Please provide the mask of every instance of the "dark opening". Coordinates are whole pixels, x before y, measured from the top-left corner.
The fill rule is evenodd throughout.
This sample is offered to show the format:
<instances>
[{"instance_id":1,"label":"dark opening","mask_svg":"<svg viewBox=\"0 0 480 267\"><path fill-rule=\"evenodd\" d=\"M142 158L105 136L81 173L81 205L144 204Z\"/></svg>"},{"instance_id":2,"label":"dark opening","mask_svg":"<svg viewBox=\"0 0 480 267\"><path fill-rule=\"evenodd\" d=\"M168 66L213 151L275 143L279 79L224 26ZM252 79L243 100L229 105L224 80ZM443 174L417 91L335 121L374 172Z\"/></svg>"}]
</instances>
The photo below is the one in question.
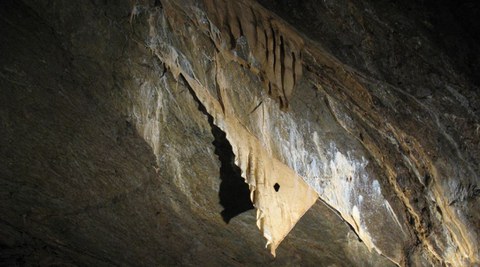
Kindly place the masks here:
<instances>
[{"instance_id":1,"label":"dark opening","mask_svg":"<svg viewBox=\"0 0 480 267\"><path fill-rule=\"evenodd\" d=\"M234 164L235 156L233 152L232 147L226 137L226 134L218 127L214 123L213 117L209 114L204 106L196 96L194 91L189 87L189 90L199 106L199 110L207 116L211 129L214 140L212 143L215 147L215 153L218 157L221 163L220 172L220 177L221 181L219 193L219 200L224 209L221 213L223 220L227 223L236 216L246 211L253 209L254 207L250 199L250 193L249 188L241 174L241 169Z\"/></svg>"},{"instance_id":2,"label":"dark opening","mask_svg":"<svg viewBox=\"0 0 480 267\"><path fill-rule=\"evenodd\" d=\"M278 192L280 188L280 185L277 183L275 183L274 188L275 191Z\"/></svg>"},{"instance_id":3,"label":"dark opening","mask_svg":"<svg viewBox=\"0 0 480 267\"><path fill-rule=\"evenodd\" d=\"M218 157L221 163L220 172L220 177L221 181L219 193L220 203L224 209L221 213L223 220L227 223L234 217L241 213L254 208L250 198L250 193L249 188L241 174L241 169L234 164L235 156L232 151L232 147L226 138L226 134L218 127L212 124L212 133L216 139L212 142L215 147L215 153Z\"/></svg>"}]
</instances>

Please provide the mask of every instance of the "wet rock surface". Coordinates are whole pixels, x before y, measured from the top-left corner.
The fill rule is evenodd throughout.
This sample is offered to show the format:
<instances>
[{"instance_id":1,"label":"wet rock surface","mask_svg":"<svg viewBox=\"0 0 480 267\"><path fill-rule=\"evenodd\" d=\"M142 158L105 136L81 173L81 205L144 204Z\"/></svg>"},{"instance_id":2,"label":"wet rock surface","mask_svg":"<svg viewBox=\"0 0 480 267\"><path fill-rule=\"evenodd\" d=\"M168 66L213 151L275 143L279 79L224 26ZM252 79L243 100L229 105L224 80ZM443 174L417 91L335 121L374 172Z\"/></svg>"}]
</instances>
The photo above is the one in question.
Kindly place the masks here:
<instances>
[{"instance_id":1,"label":"wet rock surface","mask_svg":"<svg viewBox=\"0 0 480 267\"><path fill-rule=\"evenodd\" d=\"M3 1L0 5L0 91L0 264L9 266L26 265L161 265L241 266L245 265L358 266L436 266L440 265L469 266L479 263L480 199L479 171L480 151L478 76L478 45L473 36L478 27L466 17L459 19L459 8L444 20L428 18L429 12L450 13L443 7L411 4L339 1L219 1L215 0L147 1ZM295 179L319 196L304 216L283 214L278 219L301 217L291 230L276 250L276 259L265 248L265 227L257 212L268 205L257 202L263 191L258 181L269 157L293 176L277 177L279 166L266 179L271 197L290 191L281 179ZM274 206L311 205L303 194L289 202L278 202ZM271 224L285 226L282 220ZM448 21L451 28L441 27Z\"/></svg>"}]
</instances>

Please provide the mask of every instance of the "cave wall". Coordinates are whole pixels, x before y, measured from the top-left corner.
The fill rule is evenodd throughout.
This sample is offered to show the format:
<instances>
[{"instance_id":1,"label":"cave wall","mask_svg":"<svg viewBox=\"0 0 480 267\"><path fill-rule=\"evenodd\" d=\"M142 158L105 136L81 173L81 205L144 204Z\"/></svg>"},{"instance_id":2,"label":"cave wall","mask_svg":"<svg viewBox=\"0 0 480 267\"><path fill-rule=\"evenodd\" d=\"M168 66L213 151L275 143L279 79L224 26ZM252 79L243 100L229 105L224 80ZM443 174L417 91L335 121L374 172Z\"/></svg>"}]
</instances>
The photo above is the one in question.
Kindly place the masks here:
<instances>
[{"instance_id":1,"label":"cave wall","mask_svg":"<svg viewBox=\"0 0 480 267\"><path fill-rule=\"evenodd\" d=\"M1 254L2 264L145 265L306 265L370 266L405 265L423 266L445 264L458 266L478 263L479 201L478 171L479 153L478 94L474 80L435 43L436 39L410 22L409 17L394 7L346 2L336 4L304 1L289 13L290 1L136 1L45 2L46 1L4 1L1 5L1 109ZM224 183L234 175L248 184L255 208L225 222L222 213L226 208ZM273 253L277 247L275 259L263 248L268 240ZM272 185L277 183L281 186L276 194Z\"/></svg>"}]
</instances>

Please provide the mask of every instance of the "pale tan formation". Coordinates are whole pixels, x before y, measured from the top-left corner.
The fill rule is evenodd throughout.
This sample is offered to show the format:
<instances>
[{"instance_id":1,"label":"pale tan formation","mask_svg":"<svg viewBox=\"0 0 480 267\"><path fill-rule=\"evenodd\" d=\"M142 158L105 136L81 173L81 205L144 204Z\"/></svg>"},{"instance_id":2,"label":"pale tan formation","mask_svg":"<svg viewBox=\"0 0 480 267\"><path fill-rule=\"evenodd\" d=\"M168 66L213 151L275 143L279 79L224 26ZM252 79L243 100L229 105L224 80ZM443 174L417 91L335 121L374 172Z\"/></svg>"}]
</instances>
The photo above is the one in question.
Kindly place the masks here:
<instances>
[{"instance_id":1,"label":"pale tan formation","mask_svg":"<svg viewBox=\"0 0 480 267\"><path fill-rule=\"evenodd\" d=\"M275 250L297 222L318 198L318 194L304 182L303 178L298 175L290 168L269 154L256 137L247 130L238 120L229 108L226 108L224 113L217 116L215 120L225 122L224 129L236 155L236 163L242 171L242 176L246 178L251 194L251 199L257 209L257 225L262 231L270 246L271 253L275 256ZM225 75L219 67L217 71L217 80L224 103L225 107L231 107L228 99L225 95L225 90L228 83L224 80Z\"/></svg>"},{"instance_id":2,"label":"pale tan formation","mask_svg":"<svg viewBox=\"0 0 480 267\"><path fill-rule=\"evenodd\" d=\"M167 64L175 77L179 78L180 74L185 79L203 105L214 118L214 123L225 132L236 156L235 163L239 166L251 192L251 199L257 211L257 225L267 240L267 245L274 256L276 249L282 241L308 209L317 201L318 195L313 189L304 182L303 178L297 175L294 171L267 152L259 141L239 120L232 111L226 92L224 74L220 68L217 69L217 81L220 88L222 103L210 94L207 88L178 65L177 54L173 53L166 54L161 51L155 51L158 57ZM217 56L218 61L224 60Z\"/></svg>"},{"instance_id":3,"label":"pale tan formation","mask_svg":"<svg viewBox=\"0 0 480 267\"><path fill-rule=\"evenodd\" d=\"M245 9L245 6L236 6L234 1L218 1L218 3L208 2L211 10L215 5L218 9L210 15L216 18L222 34L213 39L218 49L218 53L215 59L216 63L216 79L219 94L217 99L195 76L191 71L182 68L178 53L172 49L154 49L155 54L164 62L177 79L181 76L185 79L199 100L214 119L214 123L225 132L235 155L235 164L240 167L245 181L249 186L251 200L257 211L257 225L267 240L267 246L275 257L275 250L300 219L318 199L318 194L292 169L277 159L265 149L257 137L248 130L236 116L230 103L226 90L231 90L221 66L230 61L234 61L246 67L261 77L269 91L269 95L279 100L281 108L286 108L295 82L301 76L301 62L297 59L301 42L284 38L281 30L283 26L273 19L256 15L252 8L238 16L235 14L239 8ZM225 41L236 42L246 38L248 42L248 61L235 54L241 52L239 47L232 51ZM164 7L172 15L175 11L170 2L165 2ZM155 25L151 23L150 34L155 36ZM169 16L170 22L174 25L174 16ZM257 18L261 21L254 22Z\"/></svg>"},{"instance_id":4,"label":"pale tan formation","mask_svg":"<svg viewBox=\"0 0 480 267\"><path fill-rule=\"evenodd\" d=\"M212 25L216 26L219 30L218 34L211 37L218 49L226 57L247 67L261 78L266 89L271 97L278 100L282 109L288 108L289 99L291 98L295 84L302 77L302 68L301 51L303 47L303 40L282 22L260 9L254 7L252 3L241 1L203 0Z\"/></svg>"}]
</instances>

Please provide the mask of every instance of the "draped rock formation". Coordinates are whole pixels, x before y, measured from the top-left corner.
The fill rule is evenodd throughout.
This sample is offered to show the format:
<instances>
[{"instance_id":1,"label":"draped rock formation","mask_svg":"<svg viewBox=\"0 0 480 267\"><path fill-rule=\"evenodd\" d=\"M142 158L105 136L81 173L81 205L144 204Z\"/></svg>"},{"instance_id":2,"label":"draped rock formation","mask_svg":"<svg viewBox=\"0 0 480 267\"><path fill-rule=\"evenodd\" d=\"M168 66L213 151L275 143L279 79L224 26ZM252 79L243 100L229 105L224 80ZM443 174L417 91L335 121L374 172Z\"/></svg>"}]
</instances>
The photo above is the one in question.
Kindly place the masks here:
<instances>
[{"instance_id":1,"label":"draped rock formation","mask_svg":"<svg viewBox=\"0 0 480 267\"><path fill-rule=\"evenodd\" d=\"M480 132L477 66L480 48L475 40L476 27L467 10L478 10L474 3L454 10L446 3L388 3L344 1L202 0L74 1L7 0L1 4L0 111L0 250L0 265L154 265L159 266L188 265L422 266L473 266L480 264L480 184ZM226 210L236 210L232 217L225 218ZM430 14L442 14L442 20Z\"/></svg>"}]
</instances>

